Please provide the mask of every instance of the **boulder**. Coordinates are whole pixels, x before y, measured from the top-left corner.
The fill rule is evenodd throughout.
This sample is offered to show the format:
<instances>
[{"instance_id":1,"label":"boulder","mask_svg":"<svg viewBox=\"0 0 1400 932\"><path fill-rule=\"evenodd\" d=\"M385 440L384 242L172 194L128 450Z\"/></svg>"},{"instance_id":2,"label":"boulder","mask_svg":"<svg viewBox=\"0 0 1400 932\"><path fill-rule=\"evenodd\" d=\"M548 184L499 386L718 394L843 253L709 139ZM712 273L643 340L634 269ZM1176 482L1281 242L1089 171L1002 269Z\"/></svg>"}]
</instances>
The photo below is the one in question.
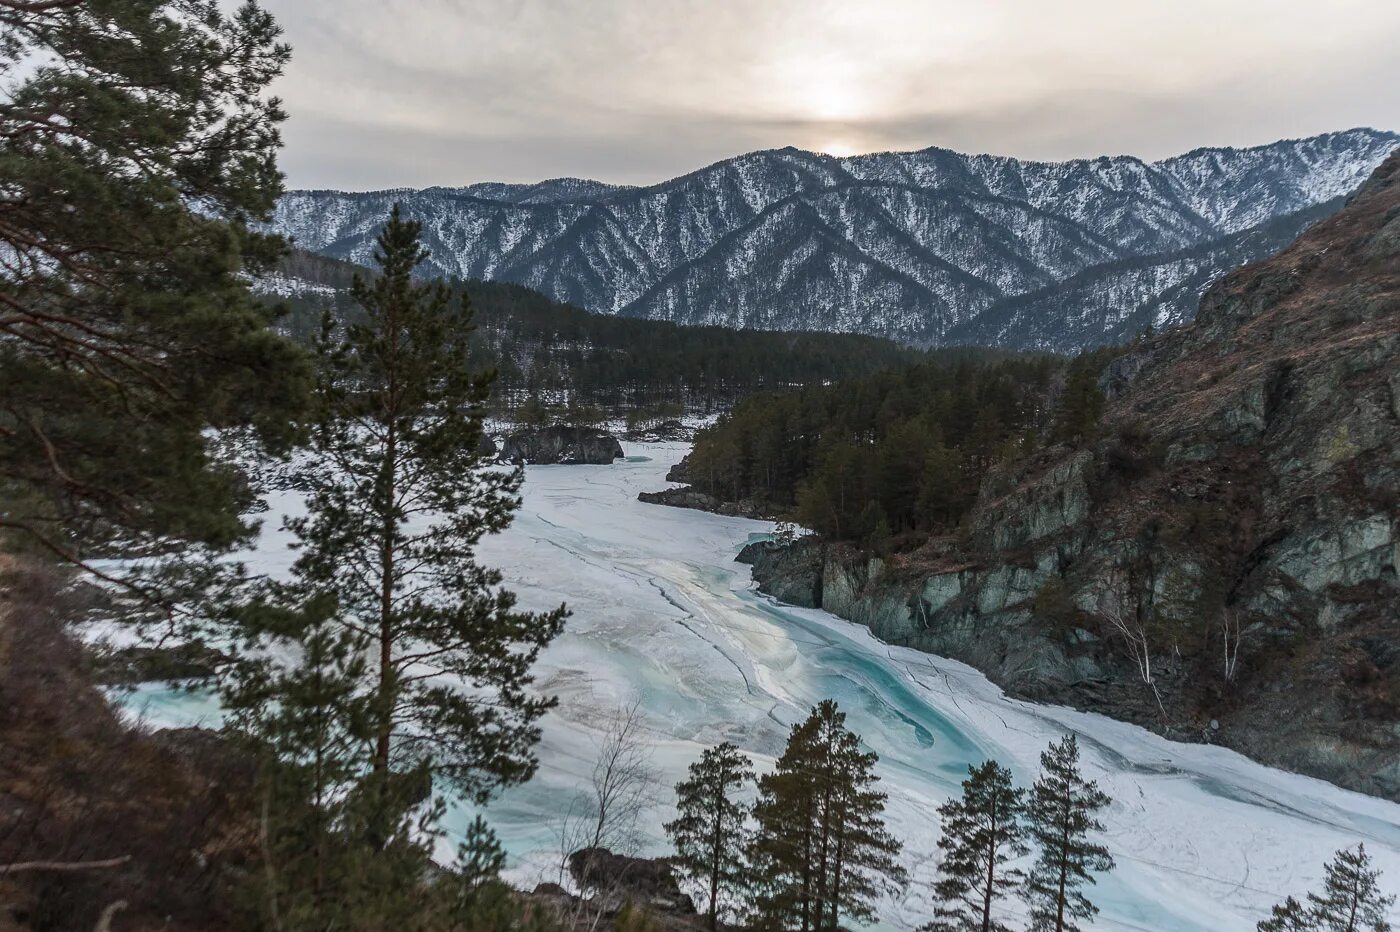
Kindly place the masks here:
<instances>
[{"instance_id":1,"label":"boulder","mask_svg":"<svg viewBox=\"0 0 1400 932\"><path fill-rule=\"evenodd\" d=\"M537 465L544 464L609 464L624 454L617 439L605 431L594 428L556 425L548 427L520 431L506 437L500 454L501 458L511 463Z\"/></svg>"},{"instance_id":2,"label":"boulder","mask_svg":"<svg viewBox=\"0 0 1400 932\"><path fill-rule=\"evenodd\" d=\"M671 866L666 860L639 858L612 853L607 848L583 848L569 855L567 863L571 875L580 888L603 898L605 906L631 902L644 904L671 913L692 915L696 912L693 902L681 889Z\"/></svg>"}]
</instances>

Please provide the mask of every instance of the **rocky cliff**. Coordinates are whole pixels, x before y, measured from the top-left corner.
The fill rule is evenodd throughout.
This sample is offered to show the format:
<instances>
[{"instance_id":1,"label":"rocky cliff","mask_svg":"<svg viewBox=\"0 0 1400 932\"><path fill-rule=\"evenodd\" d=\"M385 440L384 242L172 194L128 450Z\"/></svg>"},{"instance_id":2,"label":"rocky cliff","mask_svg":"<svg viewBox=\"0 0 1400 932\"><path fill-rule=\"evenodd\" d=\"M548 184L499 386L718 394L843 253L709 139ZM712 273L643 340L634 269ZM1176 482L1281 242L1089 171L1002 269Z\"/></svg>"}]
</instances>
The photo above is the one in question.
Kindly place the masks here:
<instances>
[{"instance_id":1,"label":"rocky cliff","mask_svg":"<svg viewBox=\"0 0 1400 932\"><path fill-rule=\"evenodd\" d=\"M1238 269L1208 289L1194 323L1141 342L1107 369L1102 384L1110 401L1098 439L1080 450L1051 450L987 476L965 533L886 560L808 538L787 549L757 544L743 555L766 592L867 624L882 638L970 662L1016 695L1073 704L1141 723L1178 738L1220 742L1268 763L1400 800L1400 289L1400 156L1391 156L1340 212L1270 259Z\"/></svg>"}]
</instances>

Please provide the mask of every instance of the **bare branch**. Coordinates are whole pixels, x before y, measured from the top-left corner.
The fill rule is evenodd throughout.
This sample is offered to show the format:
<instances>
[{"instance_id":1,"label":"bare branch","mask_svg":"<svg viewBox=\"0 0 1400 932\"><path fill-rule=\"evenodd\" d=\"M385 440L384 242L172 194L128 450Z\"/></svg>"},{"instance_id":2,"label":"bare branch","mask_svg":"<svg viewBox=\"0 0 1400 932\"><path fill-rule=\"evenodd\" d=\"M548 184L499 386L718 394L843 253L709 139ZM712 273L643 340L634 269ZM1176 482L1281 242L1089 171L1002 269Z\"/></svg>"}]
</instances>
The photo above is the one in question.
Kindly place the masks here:
<instances>
[{"instance_id":1,"label":"bare branch","mask_svg":"<svg viewBox=\"0 0 1400 932\"><path fill-rule=\"evenodd\" d=\"M0 876L16 873L33 871L48 872L71 872L118 867L130 861L131 855L124 855L119 857L90 861L40 861L18 862L0 866Z\"/></svg>"}]
</instances>

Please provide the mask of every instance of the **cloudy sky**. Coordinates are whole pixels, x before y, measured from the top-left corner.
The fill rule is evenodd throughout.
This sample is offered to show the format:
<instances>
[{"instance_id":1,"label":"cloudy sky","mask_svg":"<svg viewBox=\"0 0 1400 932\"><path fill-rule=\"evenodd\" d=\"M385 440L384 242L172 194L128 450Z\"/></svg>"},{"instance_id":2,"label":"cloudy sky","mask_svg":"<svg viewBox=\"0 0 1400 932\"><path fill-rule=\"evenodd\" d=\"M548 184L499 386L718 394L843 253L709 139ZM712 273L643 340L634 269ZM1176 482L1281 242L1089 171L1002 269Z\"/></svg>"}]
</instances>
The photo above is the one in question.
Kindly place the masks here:
<instances>
[{"instance_id":1,"label":"cloudy sky","mask_svg":"<svg viewBox=\"0 0 1400 932\"><path fill-rule=\"evenodd\" d=\"M290 186L366 189L581 176L622 183L656 182L740 152L789 145L836 154L931 146L1049 159L1127 152L1152 159L1203 145L1247 145L1361 125L1400 130L1400 3L1395 0L702 0L263 0L281 20L295 60L277 88L290 111L283 165Z\"/></svg>"}]
</instances>

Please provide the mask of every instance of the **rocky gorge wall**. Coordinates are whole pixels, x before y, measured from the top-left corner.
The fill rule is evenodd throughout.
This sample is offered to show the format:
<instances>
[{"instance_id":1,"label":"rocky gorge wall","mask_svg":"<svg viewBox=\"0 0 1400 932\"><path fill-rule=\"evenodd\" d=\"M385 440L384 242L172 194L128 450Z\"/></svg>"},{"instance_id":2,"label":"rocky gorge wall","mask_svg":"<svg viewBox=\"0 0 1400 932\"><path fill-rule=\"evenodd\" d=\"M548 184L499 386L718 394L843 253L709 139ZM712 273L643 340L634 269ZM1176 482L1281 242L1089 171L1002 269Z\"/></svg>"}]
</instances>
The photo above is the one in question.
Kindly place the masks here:
<instances>
[{"instance_id":1,"label":"rocky gorge wall","mask_svg":"<svg viewBox=\"0 0 1400 932\"><path fill-rule=\"evenodd\" d=\"M1194 324L1144 340L1106 370L1102 384L1109 403L1098 439L1081 450L1050 450L985 476L973 515L959 536L933 540L915 552L882 558L808 537L785 547L756 543L742 554L763 592L867 625L882 639L965 661L1017 696L1069 704L1127 719L1180 739L1218 742L1266 762L1400 801L1400 286L1400 157L1391 157L1337 215L1313 227L1283 253L1225 276L1206 293Z\"/></svg>"}]
</instances>

